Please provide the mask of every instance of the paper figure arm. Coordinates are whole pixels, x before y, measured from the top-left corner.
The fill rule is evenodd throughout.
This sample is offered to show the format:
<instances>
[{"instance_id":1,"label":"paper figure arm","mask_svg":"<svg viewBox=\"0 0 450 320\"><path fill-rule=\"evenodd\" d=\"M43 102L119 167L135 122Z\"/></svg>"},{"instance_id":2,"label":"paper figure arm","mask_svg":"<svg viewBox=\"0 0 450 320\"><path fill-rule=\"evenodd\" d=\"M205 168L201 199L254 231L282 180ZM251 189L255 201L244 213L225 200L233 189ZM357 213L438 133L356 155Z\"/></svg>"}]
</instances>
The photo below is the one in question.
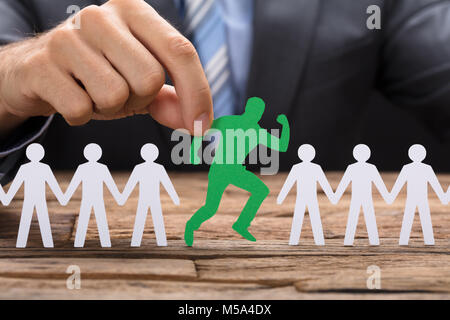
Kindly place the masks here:
<instances>
[{"instance_id":1,"label":"paper figure arm","mask_svg":"<svg viewBox=\"0 0 450 320\"><path fill-rule=\"evenodd\" d=\"M104 178L104 182L111 194L117 203L120 205L122 199L122 195L119 191L117 185L116 185L112 176L108 168L105 166Z\"/></svg>"},{"instance_id":2,"label":"paper figure arm","mask_svg":"<svg viewBox=\"0 0 450 320\"><path fill-rule=\"evenodd\" d=\"M277 117L277 122L281 124L282 128L281 137L279 138L270 134L265 130L261 129L259 135L260 143L268 148L281 152L286 152L288 148L290 137L290 128L288 120L285 115L282 114Z\"/></svg>"},{"instance_id":3,"label":"paper figure arm","mask_svg":"<svg viewBox=\"0 0 450 320\"><path fill-rule=\"evenodd\" d=\"M327 178L321 167L319 169L318 181L321 187L324 191L329 200L334 204L338 203L337 202L337 198L336 200L335 195Z\"/></svg>"},{"instance_id":4,"label":"paper figure arm","mask_svg":"<svg viewBox=\"0 0 450 320\"><path fill-rule=\"evenodd\" d=\"M433 169L430 166L428 176L428 180L431 186L439 198L442 204L448 205L448 199L446 194L445 194L443 189Z\"/></svg>"},{"instance_id":5,"label":"paper figure arm","mask_svg":"<svg viewBox=\"0 0 450 320\"><path fill-rule=\"evenodd\" d=\"M296 170L293 168L292 168L280 192L277 198L277 204L282 204L289 192L297 181Z\"/></svg>"},{"instance_id":6,"label":"paper figure arm","mask_svg":"<svg viewBox=\"0 0 450 320\"><path fill-rule=\"evenodd\" d=\"M450 187L449 187L446 194L446 199L447 205L450 201Z\"/></svg>"},{"instance_id":7,"label":"paper figure arm","mask_svg":"<svg viewBox=\"0 0 450 320\"><path fill-rule=\"evenodd\" d=\"M47 167L46 179L47 183L52 191L56 197L59 203L64 206L67 205L68 201L65 201L66 199L56 179L56 178L50 168L51 167Z\"/></svg>"},{"instance_id":8,"label":"paper figure arm","mask_svg":"<svg viewBox=\"0 0 450 320\"><path fill-rule=\"evenodd\" d=\"M334 198L334 203L337 204L343 195L345 191L349 185L352 179L351 176L351 171L350 167L348 167L345 172L343 177L340 182L335 193Z\"/></svg>"},{"instance_id":9,"label":"paper figure arm","mask_svg":"<svg viewBox=\"0 0 450 320\"><path fill-rule=\"evenodd\" d=\"M137 168L134 168L121 196L120 199L119 205L123 206L126 202L139 181L137 172Z\"/></svg>"},{"instance_id":10,"label":"paper figure arm","mask_svg":"<svg viewBox=\"0 0 450 320\"><path fill-rule=\"evenodd\" d=\"M392 199L390 194L377 168L375 167L374 166L373 175L373 182L376 187L386 203L390 204L395 200L393 199Z\"/></svg>"},{"instance_id":11,"label":"paper figure arm","mask_svg":"<svg viewBox=\"0 0 450 320\"><path fill-rule=\"evenodd\" d=\"M64 200L62 201L66 204L69 202L76 190L81 183L82 181L81 179L80 168L78 167L66 191L64 195Z\"/></svg>"},{"instance_id":12,"label":"paper figure arm","mask_svg":"<svg viewBox=\"0 0 450 320\"><path fill-rule=\"evenodd\" d=\"M406 169L407 168L403 167L395 183L391 192L390 193L390 202L392 203L397 197L401 190L405 184L407 180L406 177Z\"/></svg>"},{"instance_id":13,"label":"paper figure arm","mask_svg":"<svg viewBox=\"0 0 450 320\"><path fill-rule=\"evenodd\" d=\"M168 193L175 205L180 205L180 201L176 191L164 167L162 167L161 169L160 180L161 178L161 183L164 187Z\"/></svg>"},{"instance_id":14,"label":"paper figure arm","mask_svg":"<svg viewBox=\"0 0 450 320\"><path fill-rule=\"evenodd\" d=\"M2 186L0 184L0 201L3 205L7 205L5 204L6 196L6 195L4 191Z\"/></svg>"},{"instance_id":15,"label":"paper figure arm","mask_svg":"<svg viewBox=\"0 0 450 320\"><path fill-rule=\"evenodd\" d=\"M3 202L6 206L10 204L13 198L17 192L20 188L25 179L22 166L20 167L8 191L8 192L4 198L4 202Z\"/></svg>"}]
</instances>

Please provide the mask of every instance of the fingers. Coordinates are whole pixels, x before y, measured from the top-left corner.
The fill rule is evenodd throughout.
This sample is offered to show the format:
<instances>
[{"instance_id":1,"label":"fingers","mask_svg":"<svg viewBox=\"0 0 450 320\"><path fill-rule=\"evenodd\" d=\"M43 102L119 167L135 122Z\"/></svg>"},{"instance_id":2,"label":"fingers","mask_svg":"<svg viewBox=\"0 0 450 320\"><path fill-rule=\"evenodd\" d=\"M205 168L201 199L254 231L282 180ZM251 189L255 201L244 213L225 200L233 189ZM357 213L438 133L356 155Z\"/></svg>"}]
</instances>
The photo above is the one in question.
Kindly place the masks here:
<instances>
[{"instance_id":1,"label":"fingers","mask_svg":"<svg viewBox=\"0 0 450 320\"><path fill-rule=\"evenodd\" d=\"M55 108L56 111L59 112L70 125L81 125L86 123L91 119L93 110L92 102L89 96L75 81L70 75L53 66L45 66L40 74L41 74L41 78L37 78L31 83L30 88L34 94L47 103ZM58 83L58 90L55 90L54 85Z\"/></svg>"},{"instance_id":2,"label":"fingers","mask_svg":"<svg viewBox=\"0 0 450 320\"><path fill-rule=\"evenodd\" d=\"M115 5L110 9L115 10L119 9L119 13L124 19L131 31L142 44L158 59L168 72L175 86L176 92L180 99L181 111L184 122L184 127L193 132L195 120L202 121L205 131L209 128L213 118L212 103L212 99L209 86L198 56L196 51L192 44L165 20L158 15L156 11L143 1L109 1L106 5Z\"/></svg>"},{"instance_id":3,"label":"fingers","mask_svg":"<svg viewBox=\"0 0 450 320\"><path fill-rule=\"evenodd\" d=\"M171 86L165 85L151 104L148 108L149 114L159 123L163 125L174 129L183 128L184 126L184 121L181 112L181 103L179 98L176 93L175 88Z\"/></svg>"},{"instance_id":4,"label":"fingers","mask_svg":"<svg viewBox=\"0 0 450 320\"><path fill-rule=\"evenodd\" d=\"M53 34L50 46L50 50L53 59L59 66L81 82L94 103L94 109L96 113L107 115L113 115L121 110L124 106L129 96L129 90L127 82L122 77L113 67L107 59L98 51L88 45L81 39L77 33L62 28Z\"/></svg>"},{"instance_id":5,"label":"fingers","mask_svg":"<svg viewBox=\"0 0 450 320\"><path fill-rule=\"evenodd\" d=\"M138 110L144 109L154 98L165 83L165 73L163 68L153 55L135 38L126 25L107 10L100 9L99 7L91 7L84 10L83 36L87 42L101 52L127 82L130 92L130 101L125 105L126 113L131 113ZM98 38L98 34L106 35Z\"/></svg>"}]
</instances>

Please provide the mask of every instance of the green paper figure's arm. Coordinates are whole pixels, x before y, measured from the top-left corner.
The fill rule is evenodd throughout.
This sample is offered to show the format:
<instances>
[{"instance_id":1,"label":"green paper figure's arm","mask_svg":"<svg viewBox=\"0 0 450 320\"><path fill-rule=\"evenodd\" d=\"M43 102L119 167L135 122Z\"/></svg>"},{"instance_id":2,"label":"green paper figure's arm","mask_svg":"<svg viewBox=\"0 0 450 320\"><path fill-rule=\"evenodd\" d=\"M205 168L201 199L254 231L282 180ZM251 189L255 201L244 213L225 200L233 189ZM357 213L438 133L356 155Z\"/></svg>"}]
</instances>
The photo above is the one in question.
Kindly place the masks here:
<instances>
[{"instance_id":1,"label":"green paper figure's arm","mask_svg":"<svg viewBox=\"0 0 450 320\"><path fill-rule=\"evenodd\" d=\"M261 143L267 147L274 150L281 152L286 152L288 148L290 137L290 128L287 117L282 114L277 117L277 122L282 125L282 130L280 138L274 136L270 134L264 130L263 132L264 136L261 137Z\"/></svg>"}]
</instances>

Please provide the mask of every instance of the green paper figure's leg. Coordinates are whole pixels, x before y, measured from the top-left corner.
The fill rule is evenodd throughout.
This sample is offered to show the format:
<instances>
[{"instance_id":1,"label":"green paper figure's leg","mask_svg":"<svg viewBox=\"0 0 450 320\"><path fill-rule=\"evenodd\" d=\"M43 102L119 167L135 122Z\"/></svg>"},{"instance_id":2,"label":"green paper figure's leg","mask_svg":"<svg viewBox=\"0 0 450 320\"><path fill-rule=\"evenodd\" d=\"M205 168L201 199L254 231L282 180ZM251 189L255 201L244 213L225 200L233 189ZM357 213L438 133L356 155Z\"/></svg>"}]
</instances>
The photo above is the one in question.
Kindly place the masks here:
<instances>
[{"instance_id":1,"label":"green paper figure's leg","mask_svg":"<svg viewBox=\"0 0 450 320\"><path fill-rule=\"evenodd\" d=\"M269 189L256 175L249 171L244 170L240 173L232 176L232 184L251 193L251 195L240 216L233 226L232 228L248 240L253 241L257 241L247 230L251 223L255 217L258 210L262 203L268 195L270 191Z\"/></svg>"},{"instance_id":2,"label":"green paper figure's leg","mask_svg":"<svg viewBox=\"0 0 450 320\"><path fill-rule=\"evenodd\" d=\"M223 179L224 175L217 171L209 175L209 180L206 200L205 205L198 210L191 218L186 224L185 235L185 241L188 246L192 246L194 238L194 231L199 229L202 223L206 221L216 214L223 194L226 188L230 184Z\"/></svg>"}]
</instances>

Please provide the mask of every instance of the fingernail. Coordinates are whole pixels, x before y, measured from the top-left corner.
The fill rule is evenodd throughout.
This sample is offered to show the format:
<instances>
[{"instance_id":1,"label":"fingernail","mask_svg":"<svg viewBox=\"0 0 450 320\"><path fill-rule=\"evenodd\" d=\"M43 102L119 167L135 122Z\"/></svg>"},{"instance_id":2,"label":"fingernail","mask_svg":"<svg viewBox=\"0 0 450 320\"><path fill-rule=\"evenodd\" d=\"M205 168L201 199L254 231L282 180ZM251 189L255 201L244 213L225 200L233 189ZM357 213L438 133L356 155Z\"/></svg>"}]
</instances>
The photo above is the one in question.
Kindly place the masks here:
<instances>
[{"instance_id":1,"label":"fingernail","mask_svg":"<svg viewBox=\"0 0 450 320\"><path fill-rule=\"evenodd\" d=\"M205 131L209 129L211 124L210 119L210 117L208 113L202 113L194 122L194 135L197 136L201 136L203 135Z\"/></svg>"}]
</instances>

